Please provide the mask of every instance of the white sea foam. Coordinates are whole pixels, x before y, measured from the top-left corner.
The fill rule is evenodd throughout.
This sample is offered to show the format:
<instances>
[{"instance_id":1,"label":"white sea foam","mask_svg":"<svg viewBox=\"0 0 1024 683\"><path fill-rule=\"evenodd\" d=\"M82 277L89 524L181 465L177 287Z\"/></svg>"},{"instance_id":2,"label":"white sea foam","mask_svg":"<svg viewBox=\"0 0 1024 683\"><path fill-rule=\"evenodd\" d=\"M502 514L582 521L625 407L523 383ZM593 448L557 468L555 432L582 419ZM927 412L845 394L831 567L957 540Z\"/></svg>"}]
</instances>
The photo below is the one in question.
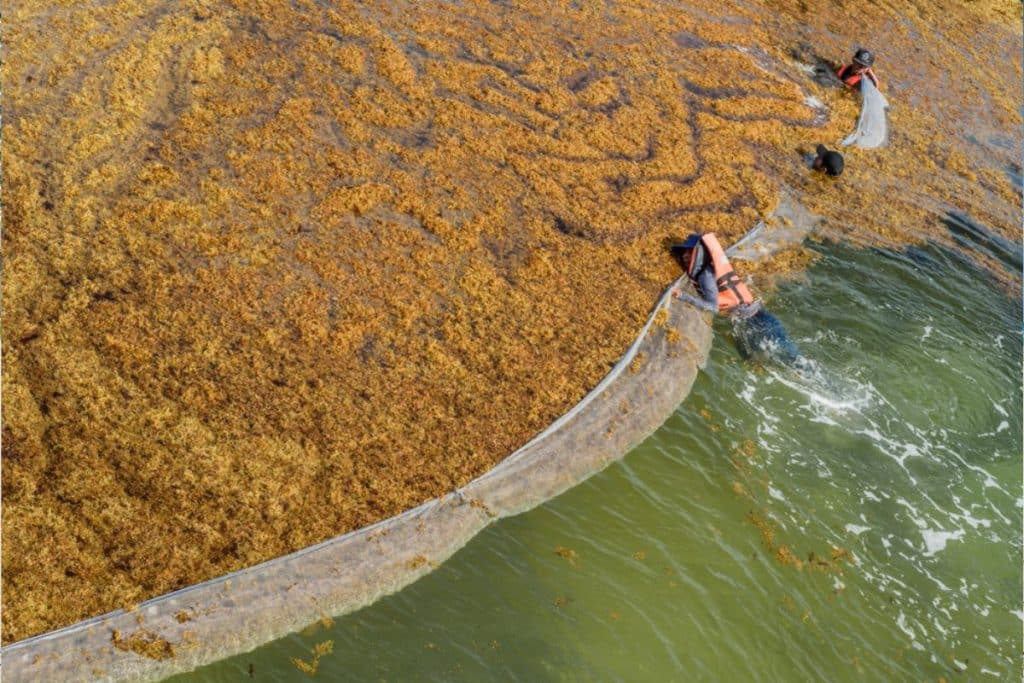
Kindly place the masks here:
<instances>
[{"instance_id":1,"label":"white sea foam","mask_svg":"<svg viewBox=\"0 0 1024 683\"><path fill-rule=\"evenodd\" d=\"M910 513L911 520L922 530L926 529L927 523L922 518L919 510L913 504L902 497L898 497L896 502L906 508Z\"/></svg>"},{"instance_id":2,"label":"white sea foam","mask_svg":"<svg viewBox=\"0 0 1024 683\"><path fill-rule=\"evenodd\" d=\"M959 529L954 531L950 531L923 529L922 534L926 547L925 556L933 556L945 549L947 543L951 540L958 540L963 537L964 531Z\"/></svg>"},{"instance_id":3,"label":"white sea foam","mask_svg":"<svg viewBox=\"0 0 1024 683\"><path fill-rule=\"evenodd\" d=\"M827 415L823 414L818 414L810 417L810 422L818 424L823 424L829 426L841 426L839 422Z\"/></svg>"},{"instance_id":4,"label":"white sea foam","mask_svg":"<svg viewBox=\"0 0 1024 683\"><path fill-rule=\"evenodd\" d=\"M926 568L922 566L918 566L918 569L944 593L950 593L951 591L950 587L936 577Z\"/></svg>"},{"instance_id":5,"label":"white sea foam","mask_svg":"<svg viewBox=\"0 0 1024 683\"><path fill-rule=\"evenodd\" d=\"M972 515L969 510L961 514L957 514L955 513L951 516L964 522L969 525L974 529L983 528L990 528L992 525L992 521L984 518L977 518Z\"/></svg>"},{"instance_id":6,"label":"white sea foam","mask_svg":"<svg viewBox=\"0 0 1024 683\"><path fill-rule=\"evenodd\" d=\"M912 628L908 625L905 614L901 611L897 619L897 625L900 629L902 631L912 639L916 639L916 634Z\"/></svg>"}]
</instances>

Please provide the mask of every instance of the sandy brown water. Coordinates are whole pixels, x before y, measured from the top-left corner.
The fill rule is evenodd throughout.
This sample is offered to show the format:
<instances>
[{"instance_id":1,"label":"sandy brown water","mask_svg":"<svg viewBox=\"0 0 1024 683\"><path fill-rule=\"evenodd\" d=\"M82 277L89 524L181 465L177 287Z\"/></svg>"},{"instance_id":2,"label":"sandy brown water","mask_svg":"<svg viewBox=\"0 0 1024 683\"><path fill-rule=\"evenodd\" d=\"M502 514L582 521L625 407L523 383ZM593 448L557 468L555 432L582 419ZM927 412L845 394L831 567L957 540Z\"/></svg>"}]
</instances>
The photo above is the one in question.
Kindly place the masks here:
<instances>
[{"instance_id":1,"label":"sandy brown water","mask_svg":"<svg viewBox=\"0 0 1024 683\"><path fill-rule=\"evenodd\" d=\"M657 292L678 273L664 251L665 240L704 228L733 240L774 207L784 187L837 232L855 241L912 242L923 238L937 198L1017 240L1020 200L1006 171L1020 168L1015 143L993 145L997 135L1020 127L1020 4L993 1L950 13L943 3L879 4L855 22L832 3L686 4L634 2L543 7L486 2L385 4L139 1L64 3L21 0L4 7L3 641L11 642L276 556L399 512L483 473L578 400L628 347ZM870 36L879 36L879 74L893 107L888 150L851 152L840 183L807 174L799 152L846 135L857 116L856 96L817 85L797 66L821 55L839 60ZM804 264L791 254L766 267L776 271Z\"/></svg>"}]
</instances>

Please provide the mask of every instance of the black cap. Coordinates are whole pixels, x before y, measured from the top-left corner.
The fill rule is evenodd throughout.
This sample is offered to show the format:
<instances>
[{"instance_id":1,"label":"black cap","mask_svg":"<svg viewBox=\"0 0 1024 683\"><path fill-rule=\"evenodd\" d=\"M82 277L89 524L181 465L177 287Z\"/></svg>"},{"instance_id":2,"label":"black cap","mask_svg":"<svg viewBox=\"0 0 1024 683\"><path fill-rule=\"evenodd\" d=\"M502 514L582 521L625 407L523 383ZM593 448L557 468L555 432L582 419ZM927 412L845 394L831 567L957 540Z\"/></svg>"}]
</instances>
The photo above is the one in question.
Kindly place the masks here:
<instances>
[{"instance_id":1,"label":"black cap","mask_svg":"<svg viewBox=\"0 0 1024 683\"><path fill-rule=\"evenodd\" d=\"M674 256L678 257L685 254L688 251L696 247L700 240L701 234L690 234L684 242L678 243L680 242L675 243L670 246L670 251Z\"/></svg>"},{"instance_id":2,"label":"black cap","mask_svg":"<svg viewBox=\"0 0 1024 683\"><path fill-rule=\"evenodd\" d=\"M853 61L856 63L866 67L871 67L874 62L874 56L868 49L860 48L854 53Z\"/></svg>"}]
</instances>

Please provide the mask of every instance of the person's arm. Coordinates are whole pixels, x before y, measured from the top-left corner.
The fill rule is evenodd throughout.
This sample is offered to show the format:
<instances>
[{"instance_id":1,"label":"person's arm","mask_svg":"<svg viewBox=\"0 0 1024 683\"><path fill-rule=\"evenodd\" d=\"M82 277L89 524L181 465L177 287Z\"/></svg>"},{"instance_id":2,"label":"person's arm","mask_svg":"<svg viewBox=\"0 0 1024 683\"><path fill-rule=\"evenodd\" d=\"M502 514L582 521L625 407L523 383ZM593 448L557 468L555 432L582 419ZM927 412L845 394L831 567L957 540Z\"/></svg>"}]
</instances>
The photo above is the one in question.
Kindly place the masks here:
<instances>
[{"instance_id":1,"label":"person's arm","mask_svg":"<svg viewBox=\"0 0 1024 683\"><path fill-rule=\"evenodd\" d=\"M700 310L713 313L717 313L717 307L714 308L706 301L677 289L673 291L673 296L692 305Z\"/></svg>"},{"instance_id":2,"label":"person's arm","mask_svg":"<svg viewBox=\"0 0 1024 683\"><path fill-rule=\"evenodd\" d=\"M709 263L700 274L698 278L698 288L703 299L707 306L706 310L710 311L717 314L719 308L718 295L718 288L714 272Z\"/></svg>"},{"instance_id":3,"label":"person's arm","mask_svg":"<svg viewBox=\"0 0 1024 683\"><path fill-rule=\"evenodd\" d=\"M704 268L698 279L698 291L702 298L695 297L678 289L673 291L673 296L689 303L701 310L717 314L718 312L718 291L713 272L711 268Z\"/></svg>"}]
</instances>

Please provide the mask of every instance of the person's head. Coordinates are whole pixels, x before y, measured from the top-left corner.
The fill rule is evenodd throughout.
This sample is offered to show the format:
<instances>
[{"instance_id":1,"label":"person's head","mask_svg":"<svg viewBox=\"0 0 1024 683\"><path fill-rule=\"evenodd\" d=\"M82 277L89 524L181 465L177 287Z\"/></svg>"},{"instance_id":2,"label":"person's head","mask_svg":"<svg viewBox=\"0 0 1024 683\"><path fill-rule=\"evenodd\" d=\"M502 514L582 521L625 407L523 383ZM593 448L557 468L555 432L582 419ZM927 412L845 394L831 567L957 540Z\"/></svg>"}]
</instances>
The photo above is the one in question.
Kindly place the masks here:
<instances>
[{"instance_id":1,"label":"person's head","mask_svg":"<svg viewBox=\"0 0 1024 683\"><path fill-rule=\"evenodd\" d=\"M874 55L869 50L862 48L858 48L852 59L855 67L858 71L862 71L872 66L875 59Z\"/></svg>"},{"instance_id":2,"label":"person's head","mask_svg":"<svg viewBox=\"0 0 1024 683\"><path fill-rule=\"evenodd\" d=\"M817 154L813 163L813 169L824 172L831 176L838 176L842 173L845 164L843 156L838 152L829 150L823 145L817 145Z\"/></svg>"},{"instance_id":3,"label":"person's head","mask_svg":"<svg viewBox=\"0 0 1024 683\"><path fill-rule=\"evenodd\" d=\"M690 263L693 257L694 250L699 243L701 234L690 234L684 242L672 244L670 248L671 253L683 269L684 271L689 269Z\"/></svg>"}]
</instances>

